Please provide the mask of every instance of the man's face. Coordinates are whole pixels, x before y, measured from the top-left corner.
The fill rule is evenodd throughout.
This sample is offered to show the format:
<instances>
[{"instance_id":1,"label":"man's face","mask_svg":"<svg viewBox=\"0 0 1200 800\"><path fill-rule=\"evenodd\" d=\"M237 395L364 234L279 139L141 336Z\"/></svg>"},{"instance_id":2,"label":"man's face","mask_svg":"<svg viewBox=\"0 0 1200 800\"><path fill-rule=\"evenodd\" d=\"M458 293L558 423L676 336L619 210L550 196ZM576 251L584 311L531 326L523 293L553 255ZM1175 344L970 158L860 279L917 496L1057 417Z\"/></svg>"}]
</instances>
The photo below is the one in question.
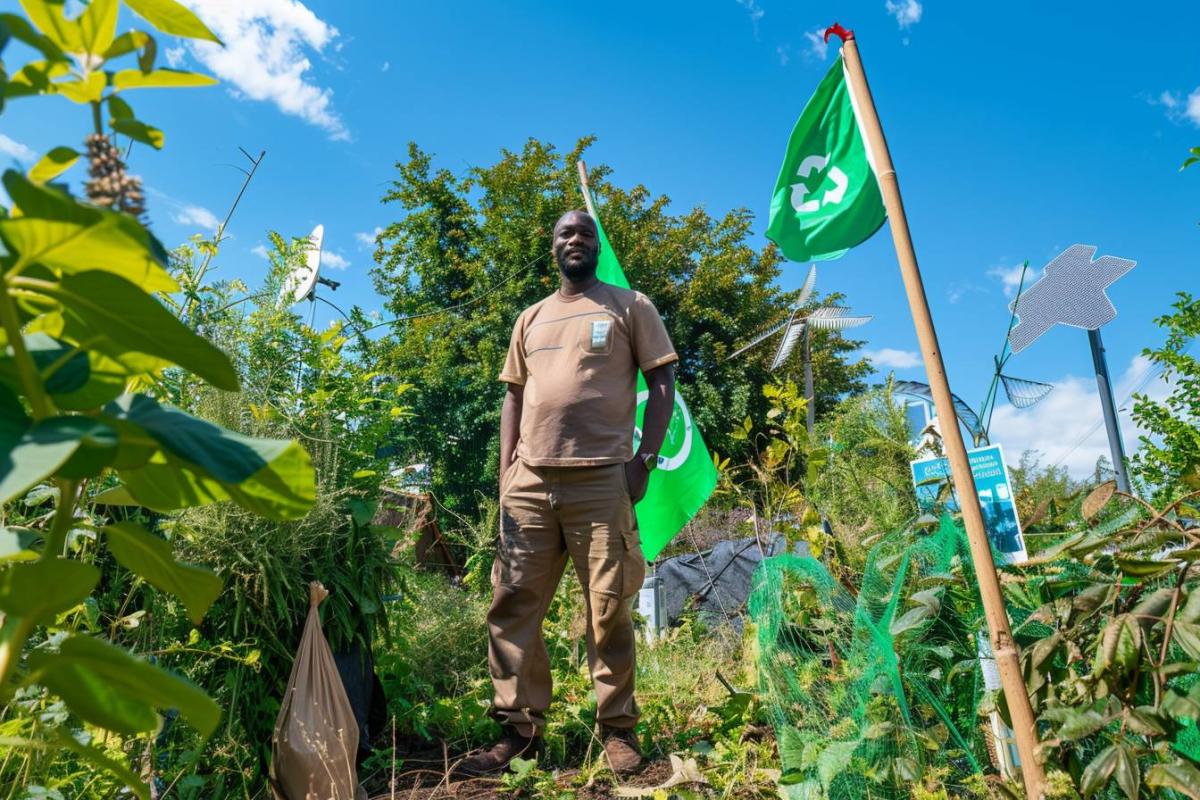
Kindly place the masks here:
<instances>
[{"instance_id":1,"label":"man's face","mask_svg":"<svg viewBox=\"0 0 1200 800\"><path fill-rule=\"evenodd\" d=\"M599 242L596 226L591 217L581 211L571 211L561 217L555 226L552 245L552 250L560 271L570 280L578 282L590 277L596 272L599 249Z\"/></svg>"}]
</instances>

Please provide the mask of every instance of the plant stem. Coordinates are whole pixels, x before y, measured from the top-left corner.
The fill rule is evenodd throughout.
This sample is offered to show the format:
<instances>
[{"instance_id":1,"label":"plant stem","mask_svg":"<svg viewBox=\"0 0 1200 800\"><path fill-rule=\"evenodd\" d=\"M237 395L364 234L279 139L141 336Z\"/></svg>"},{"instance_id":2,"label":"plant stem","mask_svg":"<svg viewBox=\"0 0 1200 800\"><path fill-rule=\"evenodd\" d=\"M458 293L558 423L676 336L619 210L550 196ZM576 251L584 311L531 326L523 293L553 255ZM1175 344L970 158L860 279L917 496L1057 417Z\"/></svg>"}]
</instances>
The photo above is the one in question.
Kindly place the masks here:
<instances>
[{"instance_id":1,"label":"plant stem","mask_svg":"<svg viewBox=\"0 0 1200 800\"><path fill-rule=\"evenodd\" d=\"M64 549L67 535L73 520L79 481L75 480L56 479L59 490L58 503L51 526L46 538L46 543L40 560L47 560L60 557Z\"/></svg>"},{"instance_id":2,"label":"plant stem","mask_svg":"<svg viewBox=\"0 0 1200 800\"><path fill-rule=\"evenodd\" d=\"M23 617L9 616L0 630L0 704L6 704L9 694L6 685L17 663L19 654L26 640L32 632L34 626L32 619Z\"/></svg>"},{"instance_id":3,"label":"plant stem","mask_svg":"<svg viewBox=\"0 0 1200 800\"><path fill-rule=\"evenodd\" d=\"M93 122L95 133L102 136L104 132L101 112L101 102L91 102Z\"/></svg>"},{"instance_id":4,"label":"plant stem","mask_svg":"<svg viewBox=\"0 0 1200 800\"><path fill-rule=\"evenodd\" d=\"M17 309L6 285L0 288L0 322L3 326L9 344L13 350L15 365L23 391L30 404L35 420L43 419L52 413L48 399L37 376L37 369L24 343Z\"/></svg>"},{"instance_id":5,"label":"plant stem","mask_svg":"<svg viewBox=\"0 0 1200 800\"><path fill-rule=\"evenodd\" d=\"M1182 591L1186 583L1187 575L1194 562L1186 562L1182 568L1174 591L1166 620L1165 632L1160 651L1158 667L1160 668L1164 665L1173 631L1174 624Z\"/></svg>"}]
</instances>

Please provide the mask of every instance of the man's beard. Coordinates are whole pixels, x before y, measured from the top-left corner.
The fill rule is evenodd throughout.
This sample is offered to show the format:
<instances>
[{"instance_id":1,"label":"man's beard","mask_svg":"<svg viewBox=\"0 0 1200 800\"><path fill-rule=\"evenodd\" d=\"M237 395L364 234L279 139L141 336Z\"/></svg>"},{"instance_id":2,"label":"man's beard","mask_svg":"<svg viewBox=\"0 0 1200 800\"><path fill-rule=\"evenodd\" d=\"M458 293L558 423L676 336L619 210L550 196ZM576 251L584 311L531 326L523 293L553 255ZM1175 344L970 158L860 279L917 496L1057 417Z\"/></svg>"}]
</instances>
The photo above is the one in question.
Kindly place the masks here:
<instances>
[{"instance_id":1,"label":"man's beard","mask_svg":"<svg viewBox=\"0 0 1200 800\"><path fill-rule=\"evenodd\" d=\"M568 279L576 283L581 282L591 277L595 274L598 263L598 259L585 259L577 262L572 262L564 260L559 261L558 265L561 273Z\"/></svg>"}]
</instances>

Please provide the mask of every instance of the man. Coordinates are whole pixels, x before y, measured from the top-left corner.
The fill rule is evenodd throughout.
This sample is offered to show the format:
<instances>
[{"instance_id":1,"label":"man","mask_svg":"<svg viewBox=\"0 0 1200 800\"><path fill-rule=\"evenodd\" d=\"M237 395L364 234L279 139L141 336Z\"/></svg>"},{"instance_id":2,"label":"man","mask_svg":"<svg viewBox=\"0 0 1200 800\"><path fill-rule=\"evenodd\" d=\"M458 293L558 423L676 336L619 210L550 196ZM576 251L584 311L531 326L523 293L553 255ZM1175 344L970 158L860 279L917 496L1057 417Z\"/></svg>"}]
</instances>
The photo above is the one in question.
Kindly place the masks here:
<instances>
[{"instance_id":1,"label":"man","mask_svg":"<svg viewBox=\"0 0 1200 800\"><path fill-rule=\"evenodd\" d=\"M500 465L501 528L492 576L494 593L489 615L489 663L495 691L493 714L503 724L504 736L492 747L461 762L458 772L475 776L504 770L513 758L538 754L552 692L549 660L540 629L569 556L583 588L587 618L587 653L597 699L597 718L607 758L617 774L633 773L643 761L634 730L639 714L634 698L635 638L629 602L642 585L646 567L632 505L643 497L673 410L675 352L658 312L643 294L600 282L595 275L600 245L595 223L588 214L572 210L557 220L551 248L560 271L560 290L524 311L517 320L500 380L508 384L501 415ZM632 452L638 369L644 373L649 391L640 448Z\"/></svg>"}]
</instances>

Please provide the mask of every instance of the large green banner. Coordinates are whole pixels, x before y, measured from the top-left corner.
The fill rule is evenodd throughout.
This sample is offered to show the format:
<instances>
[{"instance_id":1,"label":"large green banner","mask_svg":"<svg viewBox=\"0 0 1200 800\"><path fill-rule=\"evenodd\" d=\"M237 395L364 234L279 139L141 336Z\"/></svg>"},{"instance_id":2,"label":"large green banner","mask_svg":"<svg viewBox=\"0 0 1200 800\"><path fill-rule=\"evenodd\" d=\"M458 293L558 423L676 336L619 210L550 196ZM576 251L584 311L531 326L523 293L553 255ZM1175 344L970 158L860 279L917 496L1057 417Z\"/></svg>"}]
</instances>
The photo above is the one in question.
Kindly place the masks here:
<instances>
[{"instance_id":1,"label":"large green banner","mask_svg":"<svg viewBox=\"0 0 1200 800\"><path fill-rule=\"evenodd\" d=\"M843 59L839 56L806 105L790 136L784 160L772 197L767 237L777 244L785 257L793 261L824 260L837 258L875 233L885 220L886 215L878 183L858 123L854 98L845 77Z\"/></svg>"},{"instance_id":2,"label":"large green banner","mask_svg":"<svg viewBox=\"0 0 1200 800\"><path fill-rule=\"evenodd\" d=\"M651 472L647 492L635 507L644 555L651 562L699 510L709 498L717 483L718 473L701 435L677 386L675 394L675 406L659 456L658 467ZM604 282L626 288L630 285L597 217L596 221L601 247L596 277ZM635 452L640 443L642 423L648 394L646 380L639 371L634 443Z\"/></svg>"}]
</instances>

